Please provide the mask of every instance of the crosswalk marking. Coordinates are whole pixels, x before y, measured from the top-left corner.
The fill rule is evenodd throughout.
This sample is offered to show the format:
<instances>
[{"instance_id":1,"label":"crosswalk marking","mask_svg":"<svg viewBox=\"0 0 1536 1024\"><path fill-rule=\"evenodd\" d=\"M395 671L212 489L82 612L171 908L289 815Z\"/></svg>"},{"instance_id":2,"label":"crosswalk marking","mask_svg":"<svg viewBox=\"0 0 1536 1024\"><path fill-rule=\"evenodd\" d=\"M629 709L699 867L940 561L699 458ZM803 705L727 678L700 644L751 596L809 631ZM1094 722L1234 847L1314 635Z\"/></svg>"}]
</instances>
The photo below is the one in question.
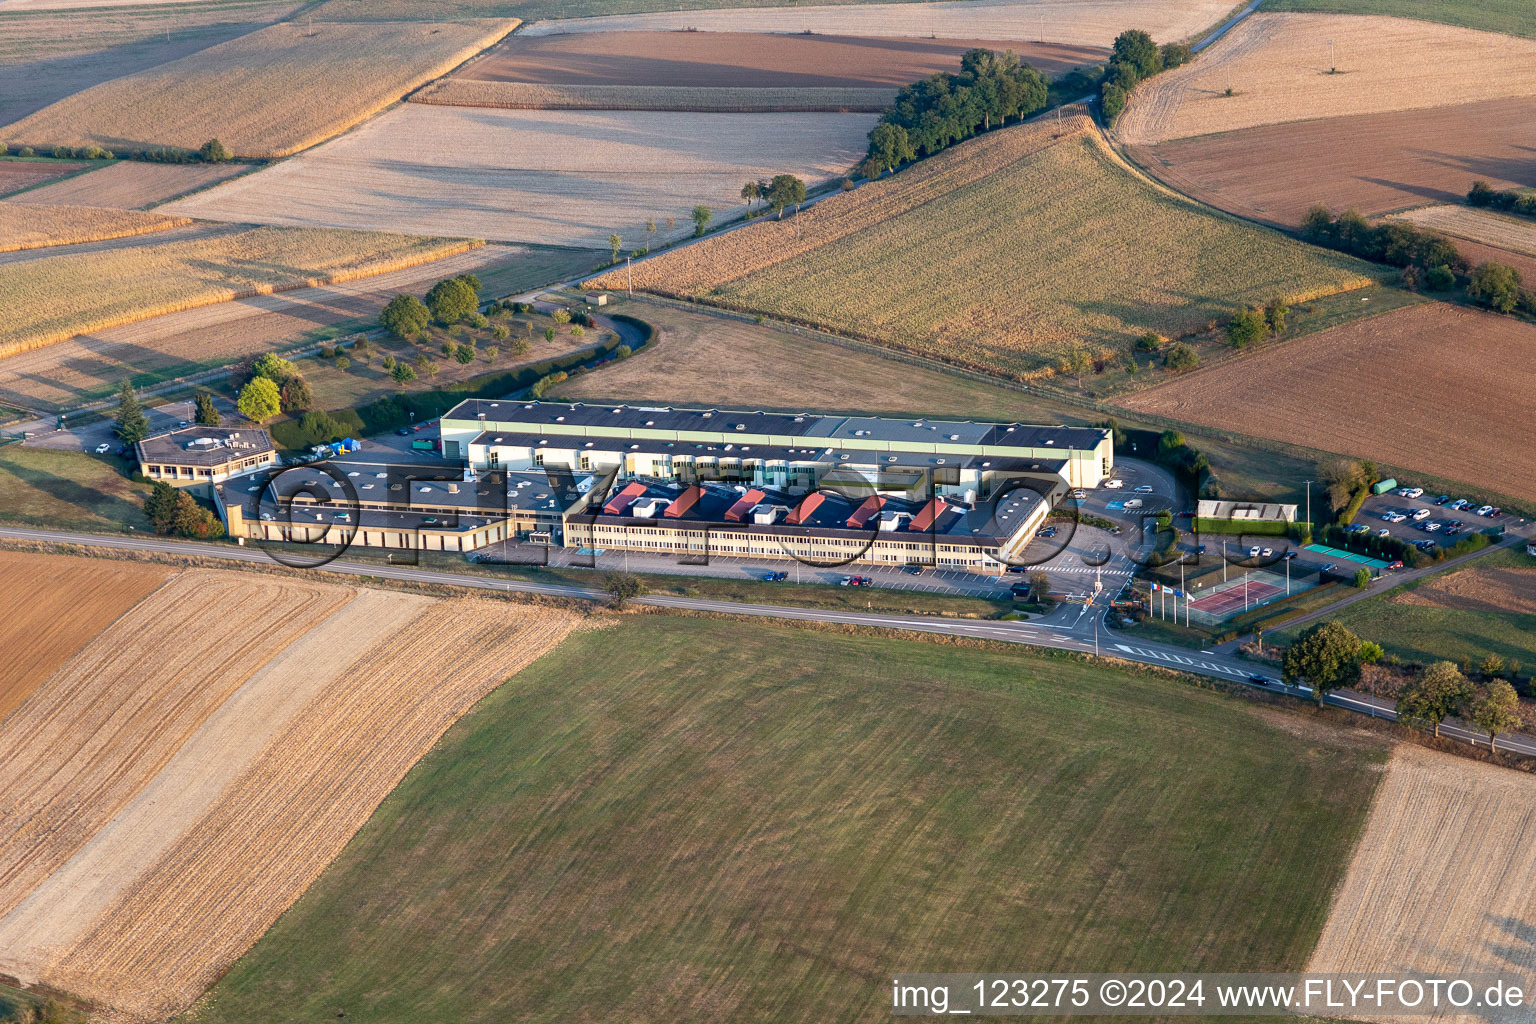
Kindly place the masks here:
<instances>
[{"instance_id":1,"label":"crosswalk marking","mask_svg":"<svg viewBox=\"0 0 1536 1024\"><path fill-rule=\"evenodd\" d=\"M1202 661L1158 650L1134 647L1123 644L1115 644L1115 648L1121 651L1143 657L1156 659L1180 665L1194 667L1242 678L1243 672L1228 666L1212 662Z\"/></svg>"}]
</instances>

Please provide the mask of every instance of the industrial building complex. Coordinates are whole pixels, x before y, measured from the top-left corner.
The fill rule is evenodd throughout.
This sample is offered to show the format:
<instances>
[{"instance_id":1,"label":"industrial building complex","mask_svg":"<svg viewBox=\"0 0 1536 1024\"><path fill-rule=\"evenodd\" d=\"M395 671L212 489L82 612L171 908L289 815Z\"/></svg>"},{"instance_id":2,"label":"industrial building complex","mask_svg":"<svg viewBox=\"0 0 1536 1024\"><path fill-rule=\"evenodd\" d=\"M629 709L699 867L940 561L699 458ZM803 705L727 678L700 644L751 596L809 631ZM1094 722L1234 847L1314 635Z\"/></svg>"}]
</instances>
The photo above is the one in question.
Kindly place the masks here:
<instances>
[{"instance_id":1,"label":"industrial building complex","mask_svg":"<svg viewBox=\"0 0 1536 1024\"><path fill-rule=\"evenodd\" d=\"M501 542L559 546L591 552L630 550L706 557L713 554L792 558L829 565L915 563L1000 572L1015 560L1057 502L1074 488L1095 486L1115 468L1108 429L783 413L475 400L455 406L438 421L441 456L415 465L368 462L366 451L341 459L225 479L213 493L231 535L272 541L350 543L384 548L471 551Z\"/></svg>"}]
</instances>

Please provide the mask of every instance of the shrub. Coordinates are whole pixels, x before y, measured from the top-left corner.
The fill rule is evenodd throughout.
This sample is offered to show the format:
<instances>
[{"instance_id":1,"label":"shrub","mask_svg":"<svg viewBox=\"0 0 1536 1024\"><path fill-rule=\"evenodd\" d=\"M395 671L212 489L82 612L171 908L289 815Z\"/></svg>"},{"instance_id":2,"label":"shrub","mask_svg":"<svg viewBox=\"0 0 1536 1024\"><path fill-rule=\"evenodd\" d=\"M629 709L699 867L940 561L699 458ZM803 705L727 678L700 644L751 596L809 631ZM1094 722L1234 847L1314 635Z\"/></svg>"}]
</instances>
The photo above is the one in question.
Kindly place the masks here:
<instances>
[{"instance_id":1,"label":"shrub","mask_svg":"<svg viewBox=\"0 0 1536 1024\"><path fill-rule=\"evenodd\" d=\"M24 146L17 150L16 156L20 157L27 158L35 157L35 150L29 146Z\"/></svg>"},{"instance_id":2,"label":"shrub","mask_svg":"<svg viewBox=\"0 0 1536 1024\"><path fill-rule=\"evenodd\" d=\"M1364 567L1356 571L1353 582L1355 587L1361 589L1367 588L1370 585L1372 578L1370 571Z\"/></svg>"},{"instance_id":3,"label":"shrub","mask_svg":"<svg viewBox=\"0 0 1536 1024\"><path fill-rule=\"evenodd\" d=\"M489 325L489 320L479 312L475 312L468 315L465 320L471 327L479 329L486 329Z\"/></svg>"},{"instance_id":4,"label":"shrub","mask_svg":"<svg viewBox=\"0 0 1536 1024\"><path fill-rule=\"evenodd\" d=\"M349 368L351 364L351 360L345 356L337 356L335 360L335 367L340 370L345 370Z\"/></svg>"},{"instance_id":5,"label":"shrub","mask_svg":"<svg viewBox=\"0 0 1536 1024\"><path fill-rule=\"evenodd\" d=\"M474 360L476 353L475 347L471 344L462 344L457 346L452 356L458 363L466 365L470 363Z\"/></svg>"},{"instance_id":6,"label":"shrub","mask_svg":"<svg viewBox=\"0 0 1536 1024\"><path fill-rule=\"evenodd\" d=\"M1269 335L1269 327L1264 312L1256 309L1246 309L1236 315L1226 328L1229 342L1234 348L1243 348L1260 341Z\"/></svg>"},{"instance_id":7,"label":"shrub","mask_svg":"<svg viewBox=\"0 0 1536 1024\"><path fill-rule=\"evenodd\" d=\"M615 358L621 360L629 358L632 354L632 348L626 344L620 344L615 350Z\"/></svg>"},{"instance_id":8,"label":"shrub","mask_svg":"<svg viewBox=\"0 0 1536 1024\"><path fill-rule=\"evenodd\" d=\"M489 346L485 351L485 357L488 362L494 362L500 353L500 348L497 346Z\"/></svg>"},{"instance_id":9,"label":"shrub","mask_svg":"<svg viewBox=\"0 0 1536 1024\"><path fill-rule=\"evenodd\" d=\"M225 162L233 158L233 153L216 138L207 141L199 148L198 155L204 162Z\"/></svg>"},{"instance_id":10,"label":"shrub","mask_svg":"<svg viewBox=\"0 0 1536 1024\"><path fill-rule=\"evenodd\" d=\"M495 324L495 326L492 331L492 335L496 340L501 341L507 340L510 336L510 328L505 324Z\"/></svg>"},{"instance_id":11,"label":"shrub","mask_svg":"<svg viewBox=\"0 0 1536 1024\"><path fill-rule=\"evenodd\" d=\"M1200 362L1198 354L1194 348L1187 343L1179 342L1169 347L1164 358L1164 364L1169 371L1180 372L1197 368Z\"/></svg>"},{"instance_id":12,"label":"shrub","mask_svg":"<svg viewBox=\"0 0 1536 1024\"><path fill-rule=\"evenodd\" d=\"M571 335L574 337L583 337L586 333L584 328L580 325L576 325L571 328Z\"/></svg>"},{"instance_id":13,"label":"shrub","mask_svg":"<svg viewBox=\"0 0 1536 1024\"><path fill-rule=\"evenodd\" d=\"M390 372L392 379L399 385L403 385L416 379L416 372L411 366L405 363L397 361Z\"/></svg>"},{"instance_id":14,"label":"shrub","mask_svg":"<svg viewBox=\"0 0 1536 1024\"><path fill-rule=\"evenodd\" d=\"M544 337L547 342L553 342L556 337L556 332L554 327L546 327L543 333Z\"/></svg>"},{"instance_id":15,"label":"shrub","mask_svg":"<svg viewBox=\"0 0 1536 1024\"><path fill-rule=\"evenodd\" d=\"M1156 332L1148 331L1138 338L1135 346L1137 350L1151 352L1159 351L1168 342L1167 338Z\"/></svg>"},{"instance_id":16,"label":"shrub","mask_svg":"<svg viewBox=\"0 0 1536 1024\"><path fill-rule=\"evenodd\" d=\"M572 316L569 310L562 308L558 308L551 315L551 319L558 324L567 324L571 322Z\"/></svg>"},{"instance_id":17,"label":"shrub","mask_svg":"<svg viewBox=\"0 0 1536 1024\"><path fill-rule=\"evenodd\" d=\"M51 151L51 155L57 159L69 159L74 156L74 152L72 148L64 146L54 146Z\"/></svg>"},{"instance_id":18,"label":"shrub","mask_svg":"<svg viewBox=\"0 0 1536 1024\"><path fill-rule=\"evenodd\" d=\"M1425 275L1426 286L1432 291L1447 291L1455 286L1455 275L1448 266L1442 264L1428 269Z\"/></svg>"},{"instance_id":19,"label":"shrub","mask_svg":"<svg viewBox=\"0 0 1536 1024\"><path fill-rule=\"evenodd\" d=\"M1468 297L1501 313L1509 313L1515 310L1521 299L1521 277L1514 268L1494 262L1486 262L1475 268L1467 286Z\"/></svg>"}]
</instances>

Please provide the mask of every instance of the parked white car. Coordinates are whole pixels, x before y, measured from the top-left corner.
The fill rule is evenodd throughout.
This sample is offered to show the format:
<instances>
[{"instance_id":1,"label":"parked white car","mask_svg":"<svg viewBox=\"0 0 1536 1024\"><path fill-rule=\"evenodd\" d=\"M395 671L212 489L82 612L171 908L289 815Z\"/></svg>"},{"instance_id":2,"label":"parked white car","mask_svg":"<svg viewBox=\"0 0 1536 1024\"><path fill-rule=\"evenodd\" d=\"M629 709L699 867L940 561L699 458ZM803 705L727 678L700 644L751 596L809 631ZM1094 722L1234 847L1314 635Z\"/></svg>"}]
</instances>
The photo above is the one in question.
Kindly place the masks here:
<instances>
[{"instance_id":1,"label":"parked white car","mask_svg":"<svg viewBox=\"0 0 1536 1024\"><path fill-rule=\"evenodd\" d=\"M1403 522L1408 518L1405 514L1398 512L1394 512L1385 517L1386 521L1393 523L1399 523Z\"/></svg>"},{"instance_id":2,"label":"parked white car","mask_svg":"<svg viewBox=\"0 0 1536 1024\"><path fill-rule=\"evenodd\" d=\"M1487 516L1491 511L1492 513L1494 507L1490 505L1485 505L1480 507L1476 510L1476 514L1480 516Z\"/></svg>"},{"instance_id":3,"label":"parked white car","mask_svg":"<svg viewBox=\"0 0 1536 1024\"><path fill-rule=\"evenodd\" d=\"M1253 546L1248 549L1248 557L1253 558L1260 557L1261 548L1257 546Z\"/></svg>"},{"instance_id":4,"label":"parked white car","mask_svg":"<svg viewBox=\"0 0 1536 1024\"><path fill-rule=\"evenodd\" d=\"M1124 487L1124 481L1119 479L1111 479L1103 482L1103 486L1107 489L1118 489Z\"/></svg>"},{"instance_id":5,"label":"parked white car","mask_svg":"<svg viewBox=\"0 0 1536 1024\"><path fill-rule=\"evenodd\" d=\"M1411 518L1416 522L1428 519L1432 514L1430 509L1425 508L1414 511Z\"/></svg>"},{"instance_id":6,"label":"parked white car","mask_svg":"<svg viewBox=\"0 0 1536 1024\"><path fill-rule=\"evenodd\" d=\"M1410 487L1401 489L1398 493L1404 497L1412 499L1420 498L1425 493L1422 487Z\"/></svg>"},{"instance_id":7,"label":"parked white car","mask_svg":"<svg viewBox=\"0 0 1536 1024\"><path fill-rule=\"evenodd\" d=\"M104 454L110 451L111 445L108 443L102 443L95 448L95 452L98 454Z\"/></svg>"}]
</instances>

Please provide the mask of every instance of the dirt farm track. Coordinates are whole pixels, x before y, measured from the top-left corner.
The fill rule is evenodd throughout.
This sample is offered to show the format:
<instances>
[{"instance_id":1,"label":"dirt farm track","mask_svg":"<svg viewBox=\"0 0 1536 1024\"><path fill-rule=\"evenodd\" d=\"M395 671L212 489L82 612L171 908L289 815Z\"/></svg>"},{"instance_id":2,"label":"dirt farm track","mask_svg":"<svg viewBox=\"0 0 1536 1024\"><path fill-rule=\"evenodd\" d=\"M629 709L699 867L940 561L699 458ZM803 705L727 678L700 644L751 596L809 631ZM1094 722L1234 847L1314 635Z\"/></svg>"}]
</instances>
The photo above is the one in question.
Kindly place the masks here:
<instances>
[{"instance_id":1,"label":"dirt farm track","mask_svg":"<svg viewBox=\"0 0 1536 1024\"><path fill-rule=\"evenodd\" d=\"M1370 459L1391 467L1422 471L1522 499L1536 500L1536 448L1517 440L1530 437L1529 396L1536 392L1536 327L1514 319L1440 303L1423 303L1262 349L1256 353L1130 396L1118 403L1128 409Z\"/></svg>"}]
</instances>

